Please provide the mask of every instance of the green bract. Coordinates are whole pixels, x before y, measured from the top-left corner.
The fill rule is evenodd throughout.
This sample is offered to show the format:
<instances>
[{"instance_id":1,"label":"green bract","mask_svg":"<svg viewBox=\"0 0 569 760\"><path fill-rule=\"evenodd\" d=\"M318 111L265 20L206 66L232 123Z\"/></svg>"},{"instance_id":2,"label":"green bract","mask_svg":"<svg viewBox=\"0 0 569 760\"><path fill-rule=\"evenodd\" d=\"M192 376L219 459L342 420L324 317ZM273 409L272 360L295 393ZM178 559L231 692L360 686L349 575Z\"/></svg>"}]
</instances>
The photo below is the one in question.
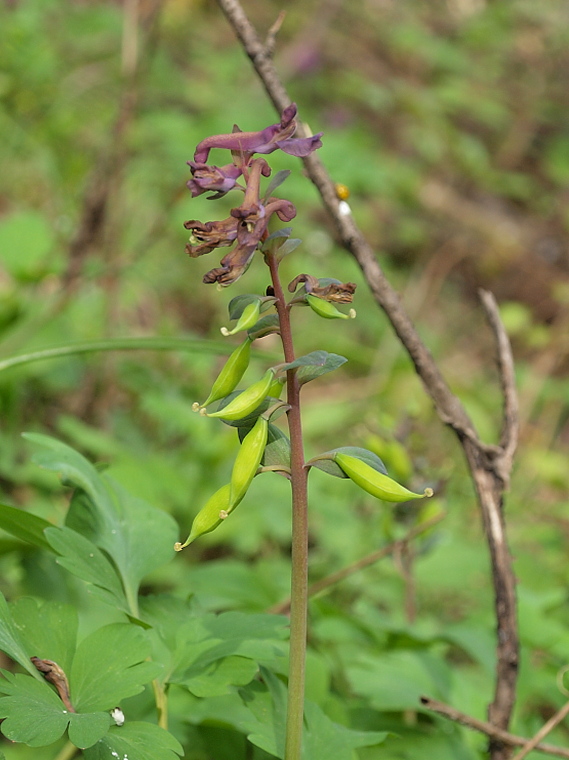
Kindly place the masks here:
<instances>
[{"instance_id":1,"label":"green bract","mask_svg":"<svg viewBox=\"0 0 569 760\"><path fill-rule=\"evenodd\" d=\"M306 301L313 311L323 318L330 319L335 319L339 318L343 319L347 319L355 317L355 310L351 309L348 314L344 313L339 310L330 302L316 296L310 294L306 296Z\"/></svg>"},{"instance_id":2,"label":"green bract","mask_svg":"<svg viewBox=\"0 0 569 760\"><path fill-rule=\"evenodd\" d=\"M341 453L337 453L334 458L336 462L350 479L361 488L376 498L391 502L400 502L432 496L432 489L428 488L421 494L414 493L384 474L375 469L360 459Z\"/></svg>"},{"instance_id":3,"label":"green bract","mask_svg":"<svg viewBox=\"0 0 569 760\"><path fill-rule=\"evenodd\" d=\"M254 477L261 462L267 441L268 433L268 420L260 416L251 430L244 438L234 464L231 479L231 487L229 501L229 512L242 500Z\"/></svg>"},{"instance_id":4,"label":"green bract","mask_svg":"<svg viewBox=\"0 0 569 760\"><path fill-rule=\"evenodd\" d=\"M200 536L212 531L219 525L229 512L230 484L226 484L213 494L204 506L195 517L187 540L183 544L178 542L174 545L175 551L180 551Z\"/></svg>"},{"instance_id":5,"label":"green bract","mask_svg":"<svg viewBox=\"0 0 569 760\"><path fill-rule=\"evenodd\" d=\"M233 351L214 383L208 397L204 403L200 405L194 405L195 409L205 407L215 401L225 397L231 393L236 387L248 366L250 359L250 349L252 341L248 338Z\"/></svg>"},{"instance_id":6,"label":"green bract","mask_svg":"<svg viewBox=\"0 0 569 760\"><path fill-rule=\"evenodd\" d=\"M207 414L207 416L220 418L230 420L238 420L243 418L255 410L268 394L274 379L274 371L271 367L261 379L252 385L237 396L226 406L216 412Z\"/></svg>"}]
</instances>

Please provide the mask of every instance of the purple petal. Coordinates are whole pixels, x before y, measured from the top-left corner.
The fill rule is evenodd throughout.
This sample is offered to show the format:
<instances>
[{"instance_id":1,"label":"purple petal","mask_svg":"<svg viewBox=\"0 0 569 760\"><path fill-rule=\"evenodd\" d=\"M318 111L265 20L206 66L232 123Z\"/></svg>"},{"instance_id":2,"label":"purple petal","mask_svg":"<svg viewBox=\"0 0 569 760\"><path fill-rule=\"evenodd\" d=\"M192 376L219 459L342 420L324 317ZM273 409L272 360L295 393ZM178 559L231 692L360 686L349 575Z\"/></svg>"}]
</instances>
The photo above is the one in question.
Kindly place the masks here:
<instances>
[{"instance_id":1,"label":"purple petal","mask_svg":"<svg viewBox=\"0 0 569 760\"><path fill-rule=\"evenodd\" d=\"M276 144L282 151L290 155L298 157L306 157L315 150L323 146L320 137L324 134L321 132L317 134L306 138L299 138L289 139L282 141L278 141Z\"/></svg>"}]
</instances>

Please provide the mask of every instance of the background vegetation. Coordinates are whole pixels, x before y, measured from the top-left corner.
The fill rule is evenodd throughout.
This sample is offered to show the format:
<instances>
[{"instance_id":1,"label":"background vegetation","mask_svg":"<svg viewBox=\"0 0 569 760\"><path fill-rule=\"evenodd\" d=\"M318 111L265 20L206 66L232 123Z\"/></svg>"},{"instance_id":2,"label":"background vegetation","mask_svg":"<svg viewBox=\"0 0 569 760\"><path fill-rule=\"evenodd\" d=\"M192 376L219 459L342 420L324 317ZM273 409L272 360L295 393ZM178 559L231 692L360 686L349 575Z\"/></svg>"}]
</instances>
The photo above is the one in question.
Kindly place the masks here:
<instances>
[{"instance_id":1,"label":"background vegetation","mask_svg":"<svg viewBox=\"0 0 569 760\"><path fill-rule=\"evenodd\" d=\"M225 305L236 293L262 290L266 280L260 267L222 295L201 284L202 274L214 265L210 257L193 261L184 256L184 219L210 219L207 199L189 199L186 164L200 138L232 128L258 129L277 120L215 3L186 0L139 0L139 40L133 34L133 2L12 0L0 9L0 359L77 341L138 337L201 339L194 350L95 352L7 367L0 374L0 500L60 524L69 499L54 476L33 465L22 431L48 432L102 463L127 490L175 516L184 537L193 517L212 490L227 481L236 444L230 432L191 413L191 402L202 398L218 367L219 326L227 323ZM350 205L445 374L487 440L496 439L499 402L491 339L475 297L480 284L497 294L516 354L522 417L521 445L506 511L519 584L522 667L514 731L529 736L566 700L555 678L569 660L567 594L569 395L566 377L569 364L569 110L569 11L560 0L341 1L337 0L249 0L245 7L261 32L268 29L283 6L288 15L278 37L276 61L305 121L325 134L321 157L334 178L351 189ZM394 731L388 744L358 750L360 759L432 757L467 760L483 756L485 739L418 712L417 696L424 692L482 719L492 691L493 630L488 561L470 484L453 438L438 421L407 360L365 288L354 262L339 249L313 189L298 171L286 188L300 211L294 232L305 244L283 267L359 283L354 322L323 324L298 324L299 351L323 347L349 357L347 368L305 391L308 453L340 445L363 445L378 451L391 473L416 489L432 484L448 517L408 555L386 559L314 600L311 607L309 695L335 721L360 729ZM147 589L192 596L204 610L262 612L287 596L289 527L287 483L268 476L255 481L246 502L224 526L146 579ZM312 574L316 580L403 534L416 514L380 507L351 486L312 476ZM114 615L87 600L81 584L64 579L50 555L3 534L0 538L1 589L10 600L27 594L77 605L82 636ZM237 730L207 706L192 711L173 729L191 760L249 757ZM37 757L37 750L1 744L8 760ZM568 730L560 727L553 739L567 746Z\"/></svg>"}]
</instances>

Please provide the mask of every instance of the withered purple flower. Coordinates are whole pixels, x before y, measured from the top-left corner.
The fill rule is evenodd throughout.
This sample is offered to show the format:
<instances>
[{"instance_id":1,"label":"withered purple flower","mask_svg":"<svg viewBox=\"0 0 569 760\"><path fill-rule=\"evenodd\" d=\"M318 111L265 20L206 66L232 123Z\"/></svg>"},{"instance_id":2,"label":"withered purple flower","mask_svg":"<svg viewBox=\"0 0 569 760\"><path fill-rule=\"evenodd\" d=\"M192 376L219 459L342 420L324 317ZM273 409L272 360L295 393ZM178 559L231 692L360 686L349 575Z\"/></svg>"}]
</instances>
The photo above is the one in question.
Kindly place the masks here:
<instances>
[{"instance_id":1,"label":"withered purple flower","mask_svg":"<svg viewBox=\"0 0 569 760\"><path fill-rule=\"evenodd\" d=\"M192 231L188 244L186 244L186 253L192 257L196 258L202 255L206 254L219 247L226 247L232 245L237 238L238 226L238 222L234 217L229 217L224 220L203 223L197 220L189 220L184 223L185 228Z\"/></svg>"},{"instance_id":2,"label":"withered purple flower","mask_svg":"<svg viewBox=\"0 0 569 760\"><path fill-rule=\"evenodd\" d=\"M194 157L194 162L205 163L212 148L224 148L244 154L268 154L278 149L290 155L301 157L307 156L322 145L321 140L322 132L306 138L293 138L297 125L296 117L297 109L296 104L292 103L282 113L280 123L268 127L258 132L243 132L239 131L228 134L210 136L198 144Z\"/></svg>"},{"instance_id":3,"label":"withered purple flower","mask_svg":"<svg viewBox=\"0 0 569 760\"><path fill-rule=\"evenodd\" d=\"M351 282L343 283L337 280L330 278L317 278L311 275L303 273L294 278L289 284L288 289L291 293L295 292L299 285L304 285L299 291L297 295L313 295L322 299L334 303L351 303L356 289L356 284Z\"/></svg>"},{"instance_id":4,"label":"withered purple flower","mask_svg":"<svg viewBox=\"0 0 569 760\"><path fill-rule=\"evenodd\" d=\"M271 216L275 213L282 221L290 221L296 214L296 209L290 201L271 197L265 206L260 199L260 176L265 175L267 164L263 158L251 160L247 186L242 205L231 210L231 216L236 226L237 247L224 256L221 262L221 267L212 270L204 276L204 282L208 283L217 282L224 286L230 285L242 276L248 267L259 243L265 237ZM197 230L195 224L191 228Z\"/></svg>"},{"instance_id":5,"label":"withered purple flower","mask_svg":"<svg viewBox=\"0 0 569 760\"><path fill-rule=\"evenodd\" d=\"M237 185L237 179L242 175L242 168L231 163L223 167L211 166L204 163L197 163L193 161L186 162L191 167L192 179L187 182L187 187L191 191L192 197L196 197L208 191L214 191L215 195L210 196L211 199L216 199L221 197Z\"/></svg>"}]
</instances>

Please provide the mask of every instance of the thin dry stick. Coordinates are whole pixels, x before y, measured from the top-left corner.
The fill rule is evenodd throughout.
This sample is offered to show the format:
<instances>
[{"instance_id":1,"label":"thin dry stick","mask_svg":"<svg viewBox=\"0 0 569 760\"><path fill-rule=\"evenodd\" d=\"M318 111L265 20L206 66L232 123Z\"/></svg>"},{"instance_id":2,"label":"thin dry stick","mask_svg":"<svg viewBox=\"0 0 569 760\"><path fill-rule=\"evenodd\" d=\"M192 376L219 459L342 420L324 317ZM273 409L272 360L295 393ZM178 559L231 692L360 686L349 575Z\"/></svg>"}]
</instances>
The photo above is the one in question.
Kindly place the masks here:
<instances>
[{"instance_id":1,"label":"thin dry stick","mask_svg":"<svg viewBox=\"0 0 569 760\"><path fill-rule=\"evenodd\" d=\"M546 722L530 741L526 744L524 748L511 759L513 760L523 760L532 750L537 748L542 739L554 729L569 713L569 702L567 702L550 720Z\"/></svg>"},{"instance_id":2,"label":"thin dry stick","mask_svg":"<svg viewBox=\"0 0 569 760\"><path fill-rule=\"evenodd\" d=\"M372 565L391 554L399 548L406 546L414 539L438 523L445 517L447 513L441 512L422 523L412 528L403 538L390 543L355 562L315 582L308 587L308 596L311 597L332 586L352 575ZM287 614L290 606L290 597L268 609L267 613L280 614Z\"/></svg>"},{"instance_id":3,"label":"thin dry stick","mask_svg":"<svg viewBox=\"0 0 569 760\"><path fill-rule=\"evenodd\" d=\"M420 700L424 707L466 727L484 734L509 747L522 747L527 748L530 744L534 745L530 749L563 758L569 758L569 750L549 744L543 743L533 744L534 739L530 740L512 734L496 727L487 722L478 720L443 703L428 697L422 696ZM523 755L518 755L511 760L516 760Z\"/></svg>"},{"instance_id":4,"label":"thin dry stick","mask_svg":"<svg viewBox=\"0 0 569 760\"><path fill-rule=\"evenodd\" d=\"M303 160L308 174L320 193L323 202L333 221L342 244L356 259L377 302L387 315L399 339L406 349L441 420L454 430L464 451L475 487L491 557L497 625L497 658L495 692L488 711L491 724L506 730L509 723L514 703L519 656L519 645L516 614L515 581L509 549L506 539L503 512L503 494L508 485L517 438L517 399L513 379L511 349L504 329L499 318L497 305L489 293L482 296L482 302L497 341L499 370L505 399L500 446L485 445L480 439L460 400L453 395L403 307L397 294L386 279L371 248L356 224L350 212L338 200L333 183L317 155L314 153ZM291 101L266 50L237 0L217 0L243 46L276 109L280 113ZM507 760L511 751L493 738L490 743L490 760Z\"/></svg>"}]
</instances>

